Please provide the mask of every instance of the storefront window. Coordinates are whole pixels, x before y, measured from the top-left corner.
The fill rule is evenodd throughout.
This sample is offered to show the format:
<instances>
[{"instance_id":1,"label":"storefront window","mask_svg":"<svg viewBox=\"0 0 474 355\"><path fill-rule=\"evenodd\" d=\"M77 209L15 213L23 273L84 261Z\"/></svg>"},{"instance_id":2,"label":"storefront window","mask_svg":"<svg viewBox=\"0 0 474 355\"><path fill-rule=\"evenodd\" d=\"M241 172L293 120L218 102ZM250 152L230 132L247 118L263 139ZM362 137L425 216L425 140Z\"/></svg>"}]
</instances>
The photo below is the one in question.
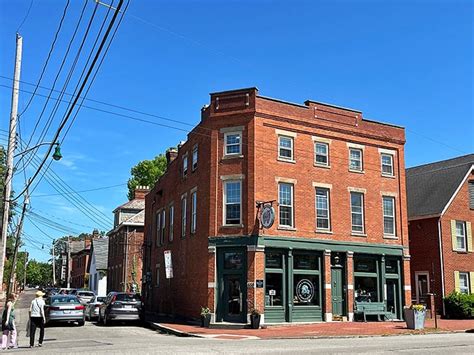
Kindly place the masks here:
<instances>
[{"instance_id":1,"label":"storefront window","mask_svg":"<svg viewBox=\"0 0 474 355\"><path fill-rule=\"evenodd\" d=\"M375 258L365 257L356 257L358 258L354 258L355 270L355 272L376 272L376 260Z\"/></svg>"},{"instance_id":2,"label":"storefront window","mask_svg":"<svg viewBox=\"0 0 474 355\"><path fill-rule=\"evenodd\" d=\"M224 255L224 268L228 270L237 270L242 269L243 265L243 253L241 252L225 252Z\"/></svg>"},{"instance_id":3,"label":"storefront window","mask_svg":"<svg viewBox=\"0 0 474 355\"><path fill-rule=\"evenodd\" d=\"M397 259L391 258L387 258L385 264L385 272L391 274L398 274L398 263Z\"/></svg>"},{"instance_id":4,"label":"storefront window","mask_svg":"<svg viewBox=\"0 0 474 355\"><path fill-rule=\"evenodd\" d=\"M294 257L294 267L295 269L306 270L317 270L319 269L318 260L318 255L314 254L295 254Z\"/></svg>"},{"instance_id":5,"label":"storefront window","mask_svg":"<svg viewBox=\"0 0 474 355\"><path fill-rule=\"evenodd\" d=\"M281 269L282 267L282 254L277 252L266 252L265 259L266 257L266 268L272 268Z\"/></svg>"},{"instance_id":6,"label":"storefront window","mask_svg":"<svg viewBox=\"0 0 474 355\"><path fill-rule=\"evenodd\" d=\"M356 277L354 278L355 282L355 294L354 294L356 302L377 302L378 300L377 281L377 277Z\"/></svg>"},{"instance_id":7,"label":"storefront window","mask_svg":"<svg viewBox=\"0 0 474 355\"><path fill-rule=\"evenodd\" d=\"M294 295L293 302L294 306L319 306L320 304L319 275L300 275L296 274L294 277Z\"/></svg>"},{"instance_id":8,"label":"storefront window","mask_svg":"<svg viewBox=\"0 0 474 355\"><path fill-rule=\"evenodd\" d=\"M265 288L265 306L281 306L283 299L283 274L279 273L266 273Z\"/></svg>"}]
</instances>

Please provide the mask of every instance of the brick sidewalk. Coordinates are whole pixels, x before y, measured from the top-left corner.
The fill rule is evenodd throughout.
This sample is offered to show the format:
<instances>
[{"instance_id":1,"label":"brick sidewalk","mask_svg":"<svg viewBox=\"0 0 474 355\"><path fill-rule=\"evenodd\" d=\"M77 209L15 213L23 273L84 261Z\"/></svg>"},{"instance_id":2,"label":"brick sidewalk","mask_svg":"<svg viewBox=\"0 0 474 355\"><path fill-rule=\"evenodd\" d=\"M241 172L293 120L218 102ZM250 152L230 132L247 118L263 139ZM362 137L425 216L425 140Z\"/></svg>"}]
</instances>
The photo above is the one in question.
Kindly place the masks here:
<instances>
[{"instance_id":1,"label":"brick sidewalk","mask_svg":"<svg viewBox=\"0 0 474 355\"><path fill-rule=\"evenodd\" d=\"M434 320L429 319L425 323L425 329L421 331L410 330L406 328L405 322L335 322L311 324L272 326L265 329L254 330L252 329L212 329L191 325L164 323L154 323L156 328L172 333L185 336L192 336L221 339L233 339L237 340L241 339L258 338L262 339L283 338L304 338L327 337L379 336L410 334L422 334L436 332L459 332L472 330L474 333L474 320L438 320L438 329L434 329Z\"/></svg>"}]
</instances>

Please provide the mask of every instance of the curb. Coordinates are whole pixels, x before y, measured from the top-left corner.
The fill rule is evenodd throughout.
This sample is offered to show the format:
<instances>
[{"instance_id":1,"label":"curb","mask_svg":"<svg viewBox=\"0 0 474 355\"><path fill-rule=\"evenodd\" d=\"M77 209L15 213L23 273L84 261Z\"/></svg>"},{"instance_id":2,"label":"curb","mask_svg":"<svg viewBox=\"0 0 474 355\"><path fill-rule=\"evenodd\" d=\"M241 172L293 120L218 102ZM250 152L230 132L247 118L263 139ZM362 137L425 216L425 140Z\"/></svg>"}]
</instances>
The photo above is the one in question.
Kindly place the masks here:
<instances>
[{"instance_id":1,"label":"curb","mask_svg":"<svg viewBox=\"0 0 474 355\"><path fill-rule=\"evenodd\" d=\"M188 337L205 338L202 336L186 332L183 332L173 328L165 326L159 323L151 322L147 321L146 323L153 329L167 334L174 335L180 337Z\"/></svg>"}]
</instances>

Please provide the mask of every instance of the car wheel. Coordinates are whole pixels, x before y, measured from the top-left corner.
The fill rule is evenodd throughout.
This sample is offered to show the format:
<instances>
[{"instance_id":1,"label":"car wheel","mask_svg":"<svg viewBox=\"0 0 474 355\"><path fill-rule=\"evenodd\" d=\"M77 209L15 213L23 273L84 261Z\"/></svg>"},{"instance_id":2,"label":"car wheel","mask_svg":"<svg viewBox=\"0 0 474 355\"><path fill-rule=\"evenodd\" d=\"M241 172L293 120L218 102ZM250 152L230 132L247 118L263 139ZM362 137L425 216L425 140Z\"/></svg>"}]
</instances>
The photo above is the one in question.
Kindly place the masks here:
<instances>
[{"instance_id":1,"label":"car wheel","mask_svg":"<svg viewBox=\"0 0 474 355\"><path fill-rule=\"evenodd\" d=\"M82 321L78 321L78 325L80 326L84 326L85 325L85 321L83 319Z\"/></svg>"}]
</instances>

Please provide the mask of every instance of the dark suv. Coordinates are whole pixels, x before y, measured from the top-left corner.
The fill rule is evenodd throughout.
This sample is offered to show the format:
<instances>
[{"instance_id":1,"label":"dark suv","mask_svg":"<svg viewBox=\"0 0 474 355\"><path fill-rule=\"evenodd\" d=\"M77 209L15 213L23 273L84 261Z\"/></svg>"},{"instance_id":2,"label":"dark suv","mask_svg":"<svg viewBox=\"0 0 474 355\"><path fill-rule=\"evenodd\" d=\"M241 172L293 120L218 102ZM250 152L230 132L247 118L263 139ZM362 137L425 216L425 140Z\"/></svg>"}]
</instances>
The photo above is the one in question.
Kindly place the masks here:
<instances>
[{"instance_id":1,"label":"dark suv","mask_svg":"<svg viewBox=\"0 0 474 355\"><path fill-rule=\"evenodd\" d=\"M111 321L117 320L118 321L137 321L141 320L141 299L140 294L135 293L117 292L110 292L107 297L106 301L99 307L99 323L103 323L105 325L109 325Z\"/></svg>"}]
</instances>

